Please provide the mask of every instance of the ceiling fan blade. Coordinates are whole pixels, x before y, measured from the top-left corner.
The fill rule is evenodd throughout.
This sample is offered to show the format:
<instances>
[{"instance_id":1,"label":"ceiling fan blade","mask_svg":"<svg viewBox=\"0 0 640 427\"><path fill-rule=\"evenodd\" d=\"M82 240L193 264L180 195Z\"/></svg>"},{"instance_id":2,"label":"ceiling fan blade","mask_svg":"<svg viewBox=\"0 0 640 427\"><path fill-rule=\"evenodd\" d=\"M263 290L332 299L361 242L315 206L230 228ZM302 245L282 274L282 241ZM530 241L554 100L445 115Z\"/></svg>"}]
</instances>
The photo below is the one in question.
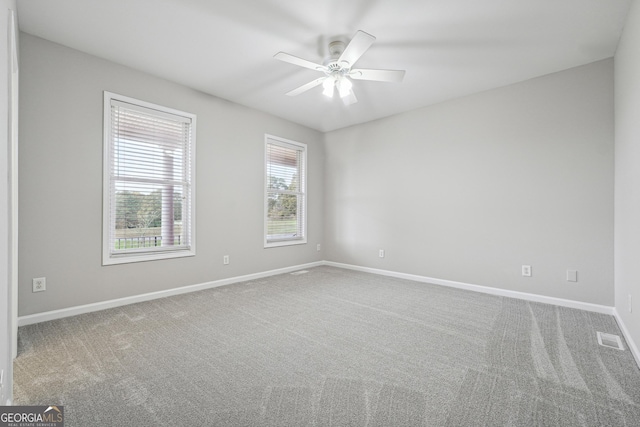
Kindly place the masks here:
<instances>
[{"instance_id":1,"label":"ceiling fan blade","mask_svg":"<svg viewBox=\"0 0 640 427\"><path fill-rule=\"evenodd\" d=\"M295 96L300 94L321 84L322 84L326 77L322 77L317 79L303 85L291 91L286 93L286 95L291 96Z\"/></svg>"},{"instance_id":2,"label":"ceiling fan blade","mask_svg":"<svg viewBox=\"0 0 640 427\"><path fill-rule=\"evenodd\" d=\"M320 64L317 64L307 60L283 52L279 52L273 57L279 60L310 69L320 71L325 71L326 67Z\"/></svg>"},{"instance_id":3,"label":"ceiling fan blade","mask_svg":"<svg viewBox=\"0 0 640 427\"><path fill-rule=\"evenodd\" d=\"M346 96L341 98L345 106L347 106L358 102L357 97L356 97L354 92L353 91L349 91L351 92Z\"/></svg>"},{"instance_id":4,"label":"ceiling fan blade","mask_svg":"<svg viewBox=\"0 0 640 427\"><path fill-rule=\"evenodd\" d=\"M370 69L353 69L349 74L350 78L358 80L365 80L387 82L401 82L403 79L405 74L405 70L392 70Z\"/></svg>"},{"instance_id":5,"label":"ceiling fan blade","mask_svg":"<svg viewBox=\"0 0 640 427\"><path fill-rule=\"evenodd\" d=\"M351 40L338 60L339 65L346 61L349 67L354 65L359 58L363 55L376 39L375 37L363 31L358 30L352 40Z\"/></svg>"}]
</instances>

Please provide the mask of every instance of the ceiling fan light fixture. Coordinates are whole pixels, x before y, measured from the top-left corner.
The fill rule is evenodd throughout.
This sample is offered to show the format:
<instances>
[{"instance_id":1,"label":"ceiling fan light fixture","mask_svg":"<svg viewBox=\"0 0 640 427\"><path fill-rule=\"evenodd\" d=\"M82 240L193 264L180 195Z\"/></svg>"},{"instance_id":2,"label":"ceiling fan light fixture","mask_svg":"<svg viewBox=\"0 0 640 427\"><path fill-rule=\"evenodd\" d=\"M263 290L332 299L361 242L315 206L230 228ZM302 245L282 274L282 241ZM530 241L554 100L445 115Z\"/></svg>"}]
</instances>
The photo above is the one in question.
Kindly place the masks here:
<instances>
[{"instance_id":1,"label":"ceiling fan light fixture","mask_svg":"<svg viewBox=\"0 0 640 427\"><path fill-rule=\"evenodd\" d=\"M323 95L328 96L326 97L332 98L334 93L335 80L331 77L328 77L324 80L323 85Z\"/></svg>"},{"instance_id":2,"label":"ceiling fan light fixture","mask_svg":"<svg viewBox=\"0 0 640 427\"><path fill-rule=\"evenodd\" d=\"M340 97L343 98L348 97L351 92L351 91L353 85L351 81L347 78L346 77L342 77L339 81L338 79L337 84Z\"/></svg>"}]
</instances>

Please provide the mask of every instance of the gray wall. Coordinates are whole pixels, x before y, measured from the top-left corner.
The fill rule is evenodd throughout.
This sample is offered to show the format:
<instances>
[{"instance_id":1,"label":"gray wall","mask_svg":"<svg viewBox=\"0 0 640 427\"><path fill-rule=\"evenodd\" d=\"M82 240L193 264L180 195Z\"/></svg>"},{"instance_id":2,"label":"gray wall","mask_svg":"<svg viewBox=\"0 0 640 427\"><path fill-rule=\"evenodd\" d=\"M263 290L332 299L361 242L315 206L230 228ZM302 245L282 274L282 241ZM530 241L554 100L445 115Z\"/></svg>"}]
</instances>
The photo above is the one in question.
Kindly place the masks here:
<instances>
[{"instance_id":1,"label":"gray wall","mask_svg":"<svg viewBox=\"0 0 640 427\"><path fill-rule=\"evenodd\" d=\"M619 315L623 320L634 342L640 346L640 281L638 277L638 266L640 266L640 2L634 2L629 13L627 22L615 58L615 130L616 134L615 151L615 229L615 306ZM629 294L633 298L634 312L629 314L628 307Z\"/></svg>"},{"instance_id":2,"label":"gray wall","mask_svg":"<svg viewBox=\"0 0 640 427\"><path fill-rule=\"evenodd\" d=\"M325 137L325 241L327 260L611 306L614 300L613 285L613 63L610 59L365 124L328 133ZM579 282L566 282L566 269L578 270ZM533 277L520 276L523 263L533 266ZM378 249L386 249L386 258L378 258Z\"/></svg>"},{"instance_id":3,"label":"gray wall","mask_svg":"<svg viewBox=\"0 0 640 427\"><path fill-rule=\"evenodd\" d=\"M361 125L324 134L22 33L21 45L20 236L20 316L183 286L325 259L339 262L606 305L613 305L613 60L607 60ZM197 169L197 257L102 267L101 263L102 139L102 90L110 91L198 114ZM309 144L309 244L268 250L262 248L263 146L264 132ZM47 292L31 294L31 277L47 276ZM579 270L578 284L565 281L566 269ZM525 279L520 273L521 264L533 265L533 276ZM225 253L231 256L230 266L221 265ZM378 249L386 249L386 258L378 258ZM316 252L316 243L324 243L324 251Z\"/></svg>"},{"instance_id":4,"label":"gray wall","mask_svg":"<svg viewBox=\"0 0 640 427\"><path fill-rule=\"evenodd\" d=\"M20 129L20 190L19 316L195 284L310 262L322 259L316 248L322 237L322 171L323 163L322 134L299 125L135 71L23 33L20 43L21 56ZM105 90L197 114L196 208L197 236L197 253L196 257L101 267L102 187L102 146L103 94ZM308 245L263 249L263 146L265 132L308 144ZM31 278L47 277L47 292L31 293ZM223 267L222 256L230 255L230 265Z\"/></svg>"}]
</instances>

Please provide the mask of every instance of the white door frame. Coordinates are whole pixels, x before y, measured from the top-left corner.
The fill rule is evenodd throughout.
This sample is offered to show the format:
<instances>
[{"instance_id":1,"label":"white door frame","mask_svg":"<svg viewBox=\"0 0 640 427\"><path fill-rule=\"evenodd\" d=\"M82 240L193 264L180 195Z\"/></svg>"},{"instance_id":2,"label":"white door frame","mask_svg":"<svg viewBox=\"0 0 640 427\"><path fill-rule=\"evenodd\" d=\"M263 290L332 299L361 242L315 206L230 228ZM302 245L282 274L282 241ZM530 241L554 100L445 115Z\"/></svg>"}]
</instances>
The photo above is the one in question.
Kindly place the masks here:
<instances>
[{"instance_id":1,"label":"white door frame","mask_svg":"<svg viewBox=\"0 0 640 427\"><path fill-rule=\"evenodd\" d=\"M0 13L0 300L2 304L0 308L0 380L0 405L10 405L13 400L13 360L17 351L17 264L18 227L17 183L18 173L17 167L18 105L18 28L15 0L0 0L0 10L5 12Z\"/></svg>"}]
</instances>

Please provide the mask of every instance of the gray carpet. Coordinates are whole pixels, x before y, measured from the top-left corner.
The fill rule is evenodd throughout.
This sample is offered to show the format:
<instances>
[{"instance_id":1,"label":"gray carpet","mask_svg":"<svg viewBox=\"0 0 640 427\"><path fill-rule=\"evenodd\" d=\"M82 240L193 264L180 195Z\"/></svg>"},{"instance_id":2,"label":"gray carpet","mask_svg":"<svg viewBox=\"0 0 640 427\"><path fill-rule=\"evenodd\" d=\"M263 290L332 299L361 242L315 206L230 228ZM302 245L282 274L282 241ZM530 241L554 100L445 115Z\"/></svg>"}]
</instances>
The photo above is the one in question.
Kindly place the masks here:
<instances>
[{"instance_id":1,"label":"gray carpet","mask_svg":"<svg viewBox=\"0 0 640 427\"><path fill-rule=\"evenodd\" d=\"M302 275L286 274L19 328L19 355L15 362L15 403L22 405L65 405L66 426L524 426L640 426L640 372L630 352L598 346L596 331L621 335L613 317L605 315L436 286L329 267L317 267Z\"/></svg>"}]
</instances>

